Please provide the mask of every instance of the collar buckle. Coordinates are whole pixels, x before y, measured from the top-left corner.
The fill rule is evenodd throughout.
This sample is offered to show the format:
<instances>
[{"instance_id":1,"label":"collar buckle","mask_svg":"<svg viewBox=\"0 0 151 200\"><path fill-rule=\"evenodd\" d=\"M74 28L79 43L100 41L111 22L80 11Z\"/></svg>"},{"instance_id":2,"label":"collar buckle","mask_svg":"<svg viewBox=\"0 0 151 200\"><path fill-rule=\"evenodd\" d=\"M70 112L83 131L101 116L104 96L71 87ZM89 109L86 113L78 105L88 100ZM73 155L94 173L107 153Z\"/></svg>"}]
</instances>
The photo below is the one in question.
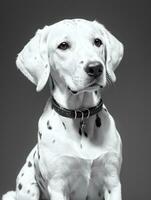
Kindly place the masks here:
<instances>
[{"instance_id":1,"label":"collar buckle","mask_svg":"<svg viewBox=\"0 0 151 200\"><path fill-rule=\"evenodd\" d=\"M90 113L91 113L89 109L85 108L83 108L79 110L75 110L75 118L74 116L75 119L80 118L81 118L82 121L83 119L86 118L88 119L90 117Z\"/></svg>"}]
</instances>

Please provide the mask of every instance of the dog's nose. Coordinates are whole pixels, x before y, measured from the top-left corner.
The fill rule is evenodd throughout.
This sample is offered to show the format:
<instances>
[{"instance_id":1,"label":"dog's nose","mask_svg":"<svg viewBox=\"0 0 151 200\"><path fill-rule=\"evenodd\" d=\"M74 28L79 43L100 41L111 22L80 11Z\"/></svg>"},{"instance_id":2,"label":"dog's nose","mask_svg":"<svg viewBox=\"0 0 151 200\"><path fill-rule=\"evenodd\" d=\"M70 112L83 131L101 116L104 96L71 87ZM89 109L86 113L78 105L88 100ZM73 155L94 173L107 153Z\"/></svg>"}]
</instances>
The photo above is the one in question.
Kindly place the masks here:
<instances>
[{"instance_id":1,"label":"dog's nose","mask_svg":"<svg viewBox=\"0 0 151 200\"><path fill-rule=\"evenodd\" d=\"M97 78L98 77L102 74L103 71L103 67L101 63L99 62L92 62L88 63L88 64L85 69L85 71L89 76Z\"/></svg>"}]
</instances>

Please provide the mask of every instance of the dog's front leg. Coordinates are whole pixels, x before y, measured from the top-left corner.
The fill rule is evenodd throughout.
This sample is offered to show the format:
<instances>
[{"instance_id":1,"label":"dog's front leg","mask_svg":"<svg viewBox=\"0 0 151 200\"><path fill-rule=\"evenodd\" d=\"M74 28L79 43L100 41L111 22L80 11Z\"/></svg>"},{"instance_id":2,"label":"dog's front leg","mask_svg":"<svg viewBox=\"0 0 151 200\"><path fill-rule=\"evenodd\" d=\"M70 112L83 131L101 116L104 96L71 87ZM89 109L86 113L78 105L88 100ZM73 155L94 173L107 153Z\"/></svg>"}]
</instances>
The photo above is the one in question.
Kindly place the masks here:
<instances>
[{"instance_id":1,"label":"dog's front leg","mask_svg":"<svg viewBox=\"0 0 151 200\"><path fill-rule=\"evenodd\" d=\"M28 156L26 162L20 171L20 172L17 177L16 186L16 200L39 200L40 193L39 188L37 182L35 178L36 172L35 168L34 157L37 156L37 146L35 146Z\"/></svg>"},{"instance_id":2,"label":"dog's front leg","mask_svg":"<svg viewBox=\"0 0 151 200\"><path fill-rule=\"evenodd\" d=\"M53 181L52 183L52 180L50 184L49 182L48 188L48 192L51 200L69 200L69 194L66 186L63 185L65 184L61 184L61 183L57 181Z\"/></svg>"}]
</instances>

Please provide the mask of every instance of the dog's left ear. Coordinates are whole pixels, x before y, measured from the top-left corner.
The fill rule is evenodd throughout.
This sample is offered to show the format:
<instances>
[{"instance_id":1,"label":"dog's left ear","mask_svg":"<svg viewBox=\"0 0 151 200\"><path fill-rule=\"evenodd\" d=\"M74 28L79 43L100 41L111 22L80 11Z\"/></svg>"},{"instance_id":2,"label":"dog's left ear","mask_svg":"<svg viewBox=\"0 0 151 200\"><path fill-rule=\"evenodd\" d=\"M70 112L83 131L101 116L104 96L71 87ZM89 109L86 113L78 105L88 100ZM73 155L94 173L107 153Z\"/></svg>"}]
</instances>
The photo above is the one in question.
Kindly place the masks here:
<instances>
[{"instance_id":1,"label":"dog's left ear","mask_svg":"<svg viewBox=\"0 0 151 200\"><path fill-rule=\"evenodd\" d=\"M109 76L114 83L116 81L116 77L114 72L116 68L117 68L120 63L120 62L122 59L124 51L124 47L122 43L117 39L101 24L95 21L94 22L98 27L100 30L104 41L106 52L106 69Z\"/></svg>"},{"instance_id":2,"label":"dog's left ear","mask_svg":"<svg viewBox=\"0 0 151 200\"><path fill-rule=\"evenodd\" d=\"M47 26L44 27L44 28L37 31L35 35L26 45L23 49L18 55L16 62L17 67L18 67L25 76L33 83L37 86L36 89L37 91L41 91L47 82L49 77L50 72L50 68L48 59L47 40L48 35L49 31L49 27Z\"/></svg>"}]
</instances>

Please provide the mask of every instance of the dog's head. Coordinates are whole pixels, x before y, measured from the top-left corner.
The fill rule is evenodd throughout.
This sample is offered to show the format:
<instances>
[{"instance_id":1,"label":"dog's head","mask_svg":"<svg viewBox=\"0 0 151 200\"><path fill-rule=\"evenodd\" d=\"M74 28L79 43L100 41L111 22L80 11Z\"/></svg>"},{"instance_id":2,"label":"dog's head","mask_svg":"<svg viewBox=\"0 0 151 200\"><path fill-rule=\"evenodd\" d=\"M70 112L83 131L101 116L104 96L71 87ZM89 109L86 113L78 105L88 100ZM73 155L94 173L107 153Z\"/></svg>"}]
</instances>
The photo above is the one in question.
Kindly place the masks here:
<instances>
[{"instance_id":1,"label":"dog's head","mask_svg":"<svg viewBox=\"0 0 151 200\"><path fill-rule=\"evenodd\" d=\"M72 91L77 92L88 90L88 91L95 90L100 87L104 87L107 82L107 74L113 82L116 80L115 74L114 72L121 60L123 55L123 46L104 26L99 23L95 21L89 21L81 19L76 19L72 20L64 20L55 24L50 26L46 26L42 29L37 31L35 35L24 48L19 54L17 58L17 64L18 68L22 71L25 76L37 86L37 91L42 90L50 76L56 84L59 81Z\"/></svg>"}]
</instances>

